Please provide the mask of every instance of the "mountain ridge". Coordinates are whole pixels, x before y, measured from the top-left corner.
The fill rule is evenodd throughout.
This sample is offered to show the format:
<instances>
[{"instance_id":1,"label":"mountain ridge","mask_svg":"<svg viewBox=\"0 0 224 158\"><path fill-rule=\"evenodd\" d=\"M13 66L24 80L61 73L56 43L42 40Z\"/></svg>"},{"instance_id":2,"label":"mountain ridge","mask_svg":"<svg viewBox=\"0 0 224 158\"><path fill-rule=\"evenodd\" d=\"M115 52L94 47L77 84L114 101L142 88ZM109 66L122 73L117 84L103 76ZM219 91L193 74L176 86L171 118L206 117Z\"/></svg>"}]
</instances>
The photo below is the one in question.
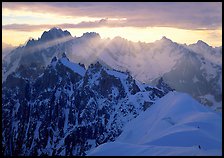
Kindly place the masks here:
<instances>
[{"instance_id":1,"label":"mountain ridge","mask_svg":"<svg viewBox=\"0 0 224 158\"><path fill-rule=\"evenodd\" d=\"M159 100L148 109L126 125L121 135L113 142L105 143L90 151L87 155L92 156L116 156L120 155L127 156L135 156L139 155L144 156L163 156L174 155L178 156L213 155L217 156L222 154L221 148L222 144L221 116L200 104L187 94L176 92L170 92ZM116 148L118 150L112 150Z\"/></svg>"},{"instance_id":2,"label":"mountain ridge","mask_svg":"<svg viewBox=\"0 0 224 158\"><path fill-rule=\"evenodd\" d=\"M199 40L196 44L186 45L179 44L165 37L152 43L132 42L120 37L116 37L112 39L102 39L98 33L91 32L85 33L80 37L74 37L67 36L63 39L60 38L52 42L46 42L52 44L47 44L44 41L44 47L36 49L35 47L32 52L25 47L21 47L13 51L3 62L3 81L5 81L7 77L11 72L15 71L17 67L24 63L29 64L33 62L46 66L50 63L51 59L55 56L59 57L61 52L67 52L67 55L72 62L84 64L86 68L93 63L99 61L112 68L121 71L128 71L135 79L145 83L152 84L162 77L163 77L166 82L172 85L172 87L179 91L191 94L195 99L208 106L214 106L214 110L220 110L221 106L220 97L222 95L221 78L222 60L221 62L222 53L221 48L214 48L210 46ZM175 82L178 84L174 84L172 76L183 72L187 72L181 76L183 77L177 77ZM187 62L188 60L190 65L197 65L196 69L188 66ZM198 89L189 90L189 87L195 87ZM203 89L209 85L210 89ZM201 43L206 47L200 47ZM62 30L58 31L63 34ZM183 63L177 62L179 61L183 61ZM199 84L199 80L203 86ZM185 82L187 84L180 85Z\"/></svg>"},{"instance_id":3,"label":"mountain ridge","mask_svg":"<svg viewBox=\"0 0 224 158\"><path fill-rule=\"evenodd\" d=\"M4 139L2 143L4 155L43 155L71 155L85 155L88 150L108 141L114 141L122 131L124 125L152 105L157 100L166 94L167 92L151 86L139 83L132 78L130 74L106 68L98 62L91 66L86 70L84 66L70 61L64 52L60 58L53 57L52 62L45 68L41 71L34 64L32 68L21 67L15 72L9 75L5 82L3 82L3 105L3 117L2 121L3 135ZM28 76L34 76L33 80Z\"/></svg>"}]
</instances>

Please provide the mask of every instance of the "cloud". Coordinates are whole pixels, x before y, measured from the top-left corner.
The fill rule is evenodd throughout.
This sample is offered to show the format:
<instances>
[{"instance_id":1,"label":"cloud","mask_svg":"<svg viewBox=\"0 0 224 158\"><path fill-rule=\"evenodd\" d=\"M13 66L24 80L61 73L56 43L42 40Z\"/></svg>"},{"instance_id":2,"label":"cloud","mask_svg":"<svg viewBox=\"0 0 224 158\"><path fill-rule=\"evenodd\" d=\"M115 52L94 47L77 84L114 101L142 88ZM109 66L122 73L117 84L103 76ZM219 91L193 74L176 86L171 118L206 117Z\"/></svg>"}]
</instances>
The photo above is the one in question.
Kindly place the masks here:
<instances>
[{"instance_id":1,"label":"cloud","mask_svg":"<svg viewBox=\"0 0 224 158\"><path fill-rule=\"evenodd\" d=\"M75 24L61 24L59 25L69 26L73 28L77 28L100 27L104 26L109 27L122 27L126 26L135 27L173 27L177 28L194 30L201 29L216 29L222 27L222 2L155 2L98 2L53 2L55 3L49 2L40 3L38 2L27 3L17 2L11 3L3 2L2 5L3 9L14 10L29 11L36 12L44 14L49 13L54 14L59 16L72 17L74 18L83 16L87 17L102 18L98 21L85 21ZM115 21L109 20L113 18L121 19L126 17L126 20L119 20ZM10 26L4 27L6 28Z\"/></svg>"},{"instance_id":2,"label":"cloud","mask_svg":"<svg viewBox=\"0 0 224 158\"><path fill-rule=\"evenodd\" d=\"M23 24L7 24L9 25L4 25L3 24L2 29L8 30L23 31L32 31L39 30L39 29L51 27L50 25L37 25Z\"/></svg>"},{"instance_id":3,"label":"cloud","mask_svg":"<svg viewBox=\"0 0 224 158\"><path fill-rule=\"evenodd\" d=\"M53 25L45 24L34 25L30 24L10 24L4 25L3 24L2 29L7 30L24 31L34 31L44 29L49 29L53 27L67 28L88 28L105 27L121 27L126 26L123 19L111 19L113 20L107 19L100 19L102 20L92 21L83 21L79 23L75 24L70 23L58 24L51 24Z\"/></svg>"}]
</instances>

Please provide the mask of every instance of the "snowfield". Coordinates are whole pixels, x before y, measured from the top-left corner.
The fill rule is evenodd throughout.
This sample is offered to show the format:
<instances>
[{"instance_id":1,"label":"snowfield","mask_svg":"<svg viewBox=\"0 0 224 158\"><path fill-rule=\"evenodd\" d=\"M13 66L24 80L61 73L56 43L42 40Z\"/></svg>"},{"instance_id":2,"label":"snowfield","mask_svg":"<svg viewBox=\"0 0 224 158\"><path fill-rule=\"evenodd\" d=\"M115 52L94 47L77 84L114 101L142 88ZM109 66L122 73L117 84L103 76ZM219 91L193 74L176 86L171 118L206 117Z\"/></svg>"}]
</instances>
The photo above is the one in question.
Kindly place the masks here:
<instances>
[{"instance_id":1,"label":"snowfield","mask_svg":"<svg viewBox=\"0 0 224 158\"><path fill-rule=\"evenodd\" d=\"M124 128L124 130L121 135L117 138L115 142L102 144L88 153L88 155L126 155L131 156L138 155L163 156L168 155L172 156L177 155L187 156L200 155L222 155L222 118L220 113L216 113L202 105L185 93L173 92L167 93L167 95L160 99L143 113L127 124Z\"/></svg>"}]
</instances>

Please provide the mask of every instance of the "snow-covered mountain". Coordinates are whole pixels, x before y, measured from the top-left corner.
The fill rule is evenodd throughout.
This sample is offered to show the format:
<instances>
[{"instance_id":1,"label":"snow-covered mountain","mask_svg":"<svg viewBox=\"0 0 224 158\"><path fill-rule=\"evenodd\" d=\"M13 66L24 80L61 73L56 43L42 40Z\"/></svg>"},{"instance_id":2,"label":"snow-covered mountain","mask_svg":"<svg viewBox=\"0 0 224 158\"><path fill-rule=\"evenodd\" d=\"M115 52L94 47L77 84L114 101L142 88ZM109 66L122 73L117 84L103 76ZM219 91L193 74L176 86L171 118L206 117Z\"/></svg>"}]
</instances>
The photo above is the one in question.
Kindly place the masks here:
<instances>
[{"instance_id":1,"label":"snow-covered mountain","mask_svg":"<svg viewBox=\"0 0 224 158\"><path fill-rule=\"evenodd\" d=\"M169 72L164 73L162 76L166 82L178 91L181 91L186 92L203 104L206 105L210 106L213 110L221 112L222 108L222 65L217 64L210 61L204 57L203 58L204 54L202 55L196 52L188 51L188 53L185 53L176 63ZM158 79L155 79L153 82L157 83ZM221 57L219 57L220 61Z\"/></svg>"},{"instance_id":2,"label":"snow-covered mountain","mask_svg":"<svg viewBox=\"0 0 224 158\"><path fill-rule=\"evenodd\" d=\"M58 28L53 28L48 31L46 31L42 34L41 38L36 39L38 40L30 39L28 40L25 45L21 46L18 47L8 54L7 54L3 60L4 72L2 77L2 81L4 82L8 76L10 74L16 70L16 69L22 65L27 66L34 63L37 64L41 66L46 66L50 63L52 58L55 56L61 56L61 53L66 51L65 49L69 43L69 41L73 38L69 32L68 31L64 31Z\"/></svg>"},{"instance_id":3,"label":"snow-covered mountain","mask_svg":"<svg viewBox=\"0 0 224 158\"><path fill-rule=\"evenodd\" d=\"M21 155L79 155L85 155L87 151L103 143L113 141L120 135L123 130L124 125L126 124L155 103L155 101L167 94L172 89L161 80L158 87L152 87L134 80L130 74L114 70L105 65L98 62L92 64L86 69L84 65L71 62L64 52L60 58L54 57L46 68L41 67L37 64L33 64L29 67L21 66L14 72L10 74L2 85L2 143L4 155L12 155L16 156Z\"/></svg>"},{"instance_id":4,"label":"snow-covered mountain","mask_svg":"<svg viewBox=\"0 0 224 158\"><path fill-rule=\"evenodd\" d=\"M176 92L169 92L168 94L159 100L144 112L124 126L124 130L121 135L117 138L115 142L105 143L90 151L87 155L96 156L146 156L203 156L207 155L213 156L222 155L222 118L220 113L216 113L200 104L187 94Z\"/></svg>"},{"instance_id":5,"label":"snow-covered mountain","mask_svg":"<svg viewBox=\"0 0 224 158\"><path fill-rule=\"evenodd\" d=\"M221 46L220 48L218 47L214 48L210 46L206 43L201 40L198 40L198 42L194 44L190 44L188 47L188 48L201 55L206 59L215 64L222 65L222 59L220 58L222 53Z\"/></svg>"},{"instance_id":6,"label":"snow-covered mountain","mask_svg":"<svg viewBox=\"0 0 224 158\"><path fill-rule=\"evenodd\" d=\"M72 37L68 31L64 31L58 28L54 28L44 32L39 40L29 40L25 46L22 46L14 50L3 59L3 81L5 81L8 75L17 69L21 65L34 63L46 67L54 56L60 57L62 52L67 52L67 55L71 61L84 64L86 68L92 64L98 61L105 64L114 69L121 71L127 71L138 81L150 84L155 85L161 77L172 87L178 91L188 93L203 104L210 106L215 110L221 111L222 107L222 98L221 100L222 92L222 60L221 62L222 54L221 47L214 48L199 40L196 44L186 45L179 44L165 37L153 43L133 42L120 37L116 37L113 39L102 39L98 33L90 32L85 33L80 37Z\"/></svg>"},{"instance_id":7,"label":"snow-covered mountain","mask_svg":"<svg viewBox=\"0 0 224 158\"><path fill-rule=\"evenodd\" d=\"M41 37L36 40L32 39L28 40L26 44L13 50L4 57L2 68L2 143L4 155L61 155L65 156L76 155L100 155L111 154L105 151L115 147L121 149L114 153L115 155L126 154L125 150L130 151L130 155L165 155L190 155L220 155L221 113L215 114L187 95L171 91L175 90L188 93L203 104L212 106L213 110L221 111L222 93L222 64L221 60L222 54L221 47L212 48L200 40L195 44L189 45L183 45L176 43L165 37L153 43L133 42L120 37L112 39L102 39L98 33L90 32L85 33L80 37L72 37L70 33L59 28L54 28L44 32ZM170 139L179 139L185 142L176 141L172 142ZM195 138L190 141L189 137ZM201 149L198 149L199 144Z\"/></svg>"}]
</instances>

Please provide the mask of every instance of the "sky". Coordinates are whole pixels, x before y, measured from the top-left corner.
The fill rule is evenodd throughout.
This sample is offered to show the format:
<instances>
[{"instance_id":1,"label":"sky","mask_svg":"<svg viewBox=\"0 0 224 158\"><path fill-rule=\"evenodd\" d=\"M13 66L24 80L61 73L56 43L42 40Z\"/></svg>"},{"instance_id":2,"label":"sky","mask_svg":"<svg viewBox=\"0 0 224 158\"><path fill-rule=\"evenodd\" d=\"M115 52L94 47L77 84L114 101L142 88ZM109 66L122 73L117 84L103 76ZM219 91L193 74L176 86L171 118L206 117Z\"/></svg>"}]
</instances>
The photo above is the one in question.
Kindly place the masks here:
<instances>
[{"instance_id":1,"label":"sky","mask_svg":"<svg viewBox=\"0 0 224 158\"><path fill-rule=\"evenodd\" d=\"M48 30L53 27L59 27L70 32L74 36L78 37L87 32L96 32L100 34L101 38L112 38L116 36L120 36L132 41L153 42L160 39L165 36L175 42L185 44L183 43L190 44L195 43L199 40L202 40L214 47L222 45L222 2L2 2L2 42L6 45L10 45L17 46L24 43L30 38L36 39L41 36L43 32Z\"/></svg>"}]
</instances>

